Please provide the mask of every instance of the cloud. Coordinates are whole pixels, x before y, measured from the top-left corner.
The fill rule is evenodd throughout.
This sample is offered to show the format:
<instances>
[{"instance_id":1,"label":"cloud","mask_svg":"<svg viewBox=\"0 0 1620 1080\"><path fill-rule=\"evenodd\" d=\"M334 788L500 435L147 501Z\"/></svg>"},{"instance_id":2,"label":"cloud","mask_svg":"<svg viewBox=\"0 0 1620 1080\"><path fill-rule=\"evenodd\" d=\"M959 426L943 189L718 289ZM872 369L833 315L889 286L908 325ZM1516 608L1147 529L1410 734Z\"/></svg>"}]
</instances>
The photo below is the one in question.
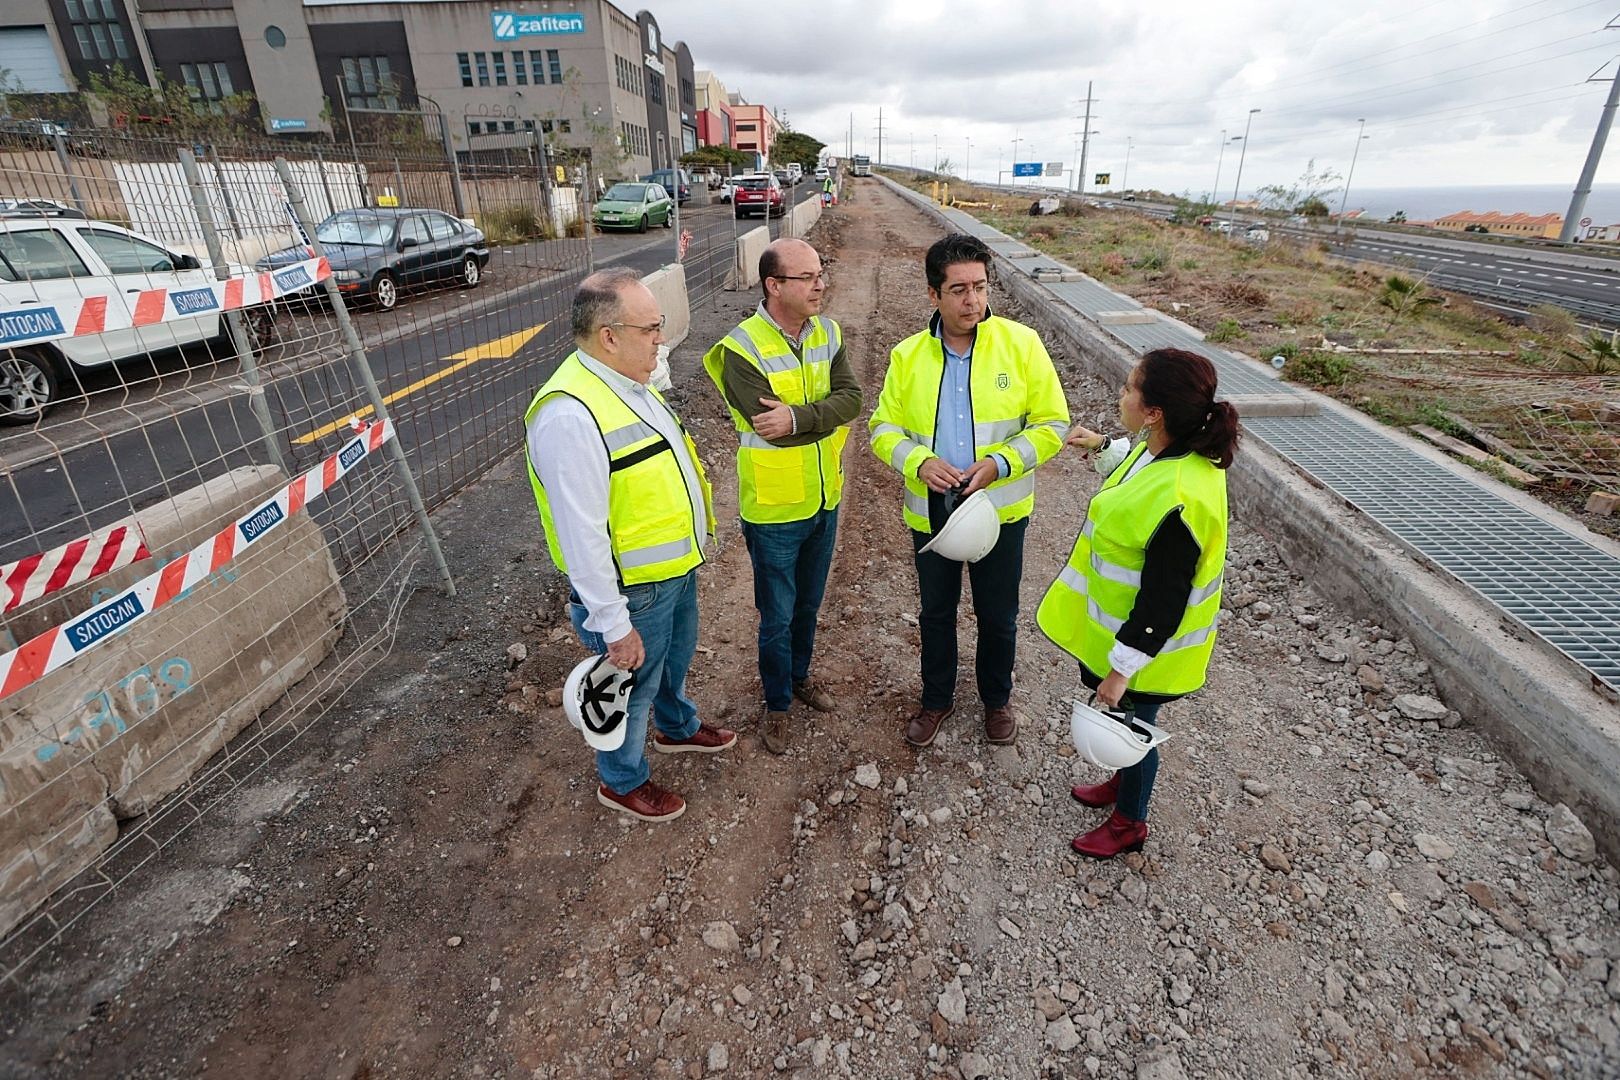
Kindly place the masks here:
<instances>
[{"instance_id":1,"label":"cloud","mask_svg":"<svg viewBox=\"0 0 1620 1080\"><path fill-rule=\"evenodd\" d=\"M836 0L783 13L742 11L705 0L665 0L655 11L669 38L686 40L699 66L712 69L729 88L784 111L792 124L843 152L854 113L853 148L875 154L877 111L883 107L886 159L927 165L937 134L943 152L960 165L972 140L973 173L982 180L1011 161L1016 135L1020 158L1072 161L1088 79L1095 87L1089 168L1121 176L1127 138L1131 139L1131 183L1178 190L1211 186L1225 128L1229 142L1223 186L1235 178L1230 156L1245 157L1244 186L1290 182L1311 158L1344 172L1357 142L1358 120L1367 119L1355 182L1377 185L1572 181L1591 137L1606 87L1584 82L1617 48L1603 5L1562 0L1491 0L1460 7L1449 0L1365 0L1352 8L1295 0L1253 0L1242 7L1192 0L1066 5L1020 0L972 7ZM1234 141L1256 107L1248 149ZM1620 159L1598 177L1620 179Z\"/></svg>"}]
</instances>

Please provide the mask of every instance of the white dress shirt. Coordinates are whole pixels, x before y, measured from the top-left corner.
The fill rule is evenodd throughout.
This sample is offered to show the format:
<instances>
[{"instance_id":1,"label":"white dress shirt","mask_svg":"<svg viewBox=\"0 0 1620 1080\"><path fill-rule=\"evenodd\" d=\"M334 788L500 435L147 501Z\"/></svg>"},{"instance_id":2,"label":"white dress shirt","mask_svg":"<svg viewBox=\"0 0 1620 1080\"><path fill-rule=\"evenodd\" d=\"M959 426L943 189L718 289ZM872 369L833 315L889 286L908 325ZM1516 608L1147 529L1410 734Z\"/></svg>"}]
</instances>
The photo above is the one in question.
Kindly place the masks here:
<instances>
[{"instance_id":1,"label":"white dress shirt","mask_svg":"<svg viewBox=\"0 0 1620 1080\"><path fill-rule=\"evenodd\" d=\"M589 613L584 626L612 643L628 635L632 629L626 598L621 594L608 531L609 497L609 459L594 418L586 406L573 397L559 396L547 402L537 413L527 431L528 452L549 498L557 541L569 570L570 583ZM700 551L708 544L707 511L698 475L673 412L644 385L615 371L580 350L580 362L603 381L639 417L668 441L682 472L690 498Z\"/></svg>"}]
</instances>

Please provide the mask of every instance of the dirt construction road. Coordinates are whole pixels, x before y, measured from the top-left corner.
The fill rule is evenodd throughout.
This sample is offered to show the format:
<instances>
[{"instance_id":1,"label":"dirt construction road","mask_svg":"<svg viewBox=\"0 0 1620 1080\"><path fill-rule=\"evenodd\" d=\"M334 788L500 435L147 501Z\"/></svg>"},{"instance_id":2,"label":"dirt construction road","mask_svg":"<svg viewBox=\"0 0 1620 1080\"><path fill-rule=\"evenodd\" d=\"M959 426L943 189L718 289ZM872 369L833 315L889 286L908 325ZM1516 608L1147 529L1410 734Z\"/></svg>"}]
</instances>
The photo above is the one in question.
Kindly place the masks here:
<instances>
[{"instance_id":1,"label":"dirt construction road","mask_svg":"<svg viewBox=\"0 0 1620 1080\"><path fill-rule=\"evenodd\" d=\"M1620 1072L1620 892L1580 823L1544 803L1435 692L1411 644L1340 614L1311 592L1308 567L1285 567L1254 522L1234 521L1225 620L1208 689L1160 716L1171 731L1145 853L1102 865L1074 859L1067 840L1102 819L1069 800L1068 785L1100 778L1075 762L1065 736L1075 668L1032 629L1034 604L1066 556L1098 478L1073 455L1043 468L1027 548L1016 703L1025 721L1016 747L986 745L971 680L972 622L965 603L959 712L928 752L908 750L899 731L918 694L916 591L896 476L872 457L858 423L816 668L840 701L834 715L796 714L793 753L776 759L759 747L751 578L735 516L734 437L698 356L753 305L733 294L694 313L693 335L675 357L676 402L709 462L723 525L716 557L700 571L703 634L690 691L708 719L743 731L738 749L717 759L655 758L654 777L688 797L688 814L673 826L628 825L596 805L591 762L547 695L578 656L520 470L504 466L438 515L461 596L415 595L394 650L259 783L203 822L113 901L102 905L0 1000L0 1072L8 1076L409 1077L998 1077L1611 1076ZM813 234L834 277L831 301L872 407L890 347L927 317L920 258L937 227L869 180ZM1115 391L1057 355L1075 418L1110 427ZM508 671L506 646L522 641L529 659Z\"/></svg>"}]
</instances>

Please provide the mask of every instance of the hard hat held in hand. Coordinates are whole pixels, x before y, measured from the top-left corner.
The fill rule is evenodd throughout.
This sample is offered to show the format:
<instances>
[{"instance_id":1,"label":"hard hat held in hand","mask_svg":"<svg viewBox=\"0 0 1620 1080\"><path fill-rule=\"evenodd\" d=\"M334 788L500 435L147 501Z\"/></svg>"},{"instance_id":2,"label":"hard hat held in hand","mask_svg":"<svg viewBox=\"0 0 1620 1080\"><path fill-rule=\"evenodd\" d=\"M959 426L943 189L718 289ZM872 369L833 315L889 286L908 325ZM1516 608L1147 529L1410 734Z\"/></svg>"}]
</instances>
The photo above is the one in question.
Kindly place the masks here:
<instances>
[{"instance_id":1,"label":"hard hat held in hand","mask_svg":"<svg viewBox=\"0 0 1620 1080\"><path fill-rule=\"evenodd\" d=\"M940 529L921 550L962 562L975 563L989 554L998 541L1000 526L998 513L986 490L981 489L958 504Z\"/></svg>"},{"instance_id":2,"label":"hard hat held in hand","mask_svg":"<svg viewBox=\"0 0 1620 1080\"><path fill-rule=\"evenodd\" d=\"M1077 700L1074 705L1071 721L1071 738L1080 757L1101 768L1118 770L1139 764L1149 751L1170 737L1169 733L1136 718L1133 710L1105 710Z\"/></svg>"},{"instance_id":3,"label":"hard hat held in hand","mask_svg":"<svg viewBox=\"0 0 1620 1080\"><path fill-rule=\"evenodd\" d=\"M630 695L635 685L636 675L618 668L604 654L583 659L568 675L563 690L563 706L570 723L582 733L588 745L599 751L612 751L621 747L625 741Z\"/></svg>"}]
</instances>

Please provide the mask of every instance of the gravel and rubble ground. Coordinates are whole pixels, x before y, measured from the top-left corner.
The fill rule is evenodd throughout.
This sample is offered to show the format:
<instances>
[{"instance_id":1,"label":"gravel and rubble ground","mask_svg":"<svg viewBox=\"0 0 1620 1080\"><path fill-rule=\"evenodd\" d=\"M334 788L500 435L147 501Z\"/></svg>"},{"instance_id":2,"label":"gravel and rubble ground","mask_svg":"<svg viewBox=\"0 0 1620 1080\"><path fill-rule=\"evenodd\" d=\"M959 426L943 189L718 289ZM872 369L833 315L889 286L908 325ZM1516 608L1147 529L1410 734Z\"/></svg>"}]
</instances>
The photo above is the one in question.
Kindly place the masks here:
<instances>
[{"instance_id":1,"label":"gravel and rubble ground","mask_svg":"<svg viewBox=\"0 0 1620 1080\"><path fill-rule=\"evenodd\" d=\"M713 760L655 759L654 777L689 797L687 816L667 827L626 824L595 804L591 762L556 706L562 676L578 656L518 462L504 465L437 515L462 591L453 601L423 590L407 605L395 650L265 775L94 912L0 998L6 1075L162 1077L1009 1077L1620 1076L1620 879L1569 811L1542 803L1526 778L1437 696L1424 658L1404 639L1338 612L1310 589L1309 568L1285 566L1257 521L1234 519L1224 625L1207 690L1161 714L1170 730L1146 850L1107 864L1075 859L1067 841L1102 818L1066 798L1069 784L1098 780L1067 745L1074 668L1026 618L1066 556L1098 476L1073 455L1044 468L1027 549L1016 701L1025 723L1016 746L988 746L971 688L971 616L965 608L961 707L928 752L907 749L899 730L917 695L916 591L895 476L871 456L859 424L816 667L840 702L834 714L795 713L795 747L782 759L759 747L751 578L737 526L729 420L699 367L700 351L752 307L751 296L731 294L695 311L692 338L675 356L676 394L715 478L723 534L712 564L700 570L703 627L691 691L708 718L745 733L737 750ZM920 255L937 228L874 181L861 183L815 233L834 278L832 302L872 406L890 346L926 317ZM1074 417L1106 423L1117 391L1058 354Z\"/></svg>"}]
</instances>

